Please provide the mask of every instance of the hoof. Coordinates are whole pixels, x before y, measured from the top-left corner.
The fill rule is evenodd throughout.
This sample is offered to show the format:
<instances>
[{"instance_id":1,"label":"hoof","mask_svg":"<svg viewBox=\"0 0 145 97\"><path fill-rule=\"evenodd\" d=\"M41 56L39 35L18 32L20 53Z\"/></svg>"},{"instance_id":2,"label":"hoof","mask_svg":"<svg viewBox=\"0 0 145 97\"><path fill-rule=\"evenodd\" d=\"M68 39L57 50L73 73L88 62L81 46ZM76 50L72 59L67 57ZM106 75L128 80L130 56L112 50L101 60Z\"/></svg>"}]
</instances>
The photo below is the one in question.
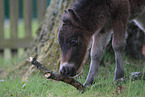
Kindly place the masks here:
<instances>
[{"instance_id":1,"label":"hoof","mask_svg":"<svg viewBox=\"0 0 145 97\"><path fill-rule=\"evenodd\" d=\"M115 80L117 80L124 77L124 71L122 71L115 73L114 81Z\"/></svg>"}]
</instances>

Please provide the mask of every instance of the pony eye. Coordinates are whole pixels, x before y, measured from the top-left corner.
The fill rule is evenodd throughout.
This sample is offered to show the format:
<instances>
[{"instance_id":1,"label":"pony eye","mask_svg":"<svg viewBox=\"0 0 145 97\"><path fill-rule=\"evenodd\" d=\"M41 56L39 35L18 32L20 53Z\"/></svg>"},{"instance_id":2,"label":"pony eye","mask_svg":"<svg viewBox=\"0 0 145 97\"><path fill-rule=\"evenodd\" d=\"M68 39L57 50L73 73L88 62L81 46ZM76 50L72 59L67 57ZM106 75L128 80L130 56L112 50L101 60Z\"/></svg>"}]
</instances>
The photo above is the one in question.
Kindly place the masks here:
<instances>
[{"instance_id":1,"label":"pony eye","mask_svg":"<svg viewBox=\"0 0 145 97\"><path fill-rule=\"evenodd\" d=\"M76 40L72 40L71 39L70 44L74 46L78 44L78 41Z\"/></svg>"}]
</instances>

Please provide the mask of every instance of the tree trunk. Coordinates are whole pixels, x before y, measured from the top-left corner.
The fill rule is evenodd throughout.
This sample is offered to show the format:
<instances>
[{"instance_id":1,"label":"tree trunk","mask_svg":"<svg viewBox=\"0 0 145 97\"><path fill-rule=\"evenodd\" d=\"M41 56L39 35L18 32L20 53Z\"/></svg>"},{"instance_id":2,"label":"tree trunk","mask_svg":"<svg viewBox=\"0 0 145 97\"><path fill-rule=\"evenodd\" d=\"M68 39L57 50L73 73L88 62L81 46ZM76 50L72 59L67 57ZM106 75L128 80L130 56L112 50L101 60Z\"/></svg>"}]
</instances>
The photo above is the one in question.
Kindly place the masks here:
<instances>
[{"instance_id":1,"label":"tree trunk","mask_svg":"<svg viewBox=\"0 0 145 97\"><path fill-rule=\"evenodd\" d=\"M37 35L32 44L31 48L27 50L27 53L26 58L32 57L36 57L37 59L38 60L48 68L51 70L56 71L58 71L60 60L60 49L59 44L57 39L57 35L59 28L59 27L61 24L61 17L65 9L69 9L75 0L51 0L50 5L47 9L44 19L41 23L36 33L37 33ZM32 66L28 71L23 78L23 80L27 79L28 75L30 75L32 70L31 71ZM30 64L27 62L23 62L25 63L21 65L24 66L28 66L25 64Z\"/></svg>"},{"instance_id":2,"label":"tree trunk","mask_svg":"<svg viewBox=\"0 0 145 97\"><path fill-rule=\"evenodd\" d=\"M61 56L59 44L57 38L57 33L61 24L61 17L64 11L64 9L68 9L72 5L75 0L51 0L50 6L47 9L44 20L41 23L37 31L37 36L34 40L31 47L27 52L27 58L32 57L36 57L38 61L54 72L58 72L59 64L61 59L60 58ZM26 80L33 70L32 71L32 66L27 72L23 78L23 80ZM130 32L135 32L134 29L134 27L130 27ZM29 66L25 64L29 64L29 63L25 61L23 64L23 66ZM142 43L140 41L141 45L142 47ZM132 25L136 25L134 24L129 24ZM130 45L133 46L134 48L134 45ZM126 42L129 43L131 42ZM127 45L129 45L128 43Z\"/></svg>"},{"instance_id":3,"label":"tree trunk","mask_svg":"<svg viewBox=\"0 0 145 97\"><path fill-rule=\"evenodd\" d=\"M29 56L33 56L37 57L37 58L40 62L44 64L48 67L52 69L56 70L58 69L58 65L60 60L60 49L59 44L57 38L57 33L61 24L61 17L64 11L64 9L68 9L71 5L74 0L51 0L50 6L49 6L45 15L45 17L38 29L37 32L37 36L34 40L32 46L29 50L28 52ZM53 66L49 65L51 64L55 65Z\"/></svg>"}]
</instances>

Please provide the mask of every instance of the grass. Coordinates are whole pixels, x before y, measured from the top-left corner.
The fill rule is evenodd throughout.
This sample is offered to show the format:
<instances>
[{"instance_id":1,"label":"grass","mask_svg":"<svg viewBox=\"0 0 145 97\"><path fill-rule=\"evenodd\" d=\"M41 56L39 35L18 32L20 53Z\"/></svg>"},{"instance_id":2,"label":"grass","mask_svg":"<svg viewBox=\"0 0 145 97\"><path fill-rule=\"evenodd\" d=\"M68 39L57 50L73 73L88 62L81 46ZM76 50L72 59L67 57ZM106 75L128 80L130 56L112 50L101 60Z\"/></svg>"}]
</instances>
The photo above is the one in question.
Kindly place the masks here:
<instances>
[{"instance_id":1,"label":"grass","mask_svg":"<svg viewBox=\"0 0 145 97\"><path fill-rule=\"evenodd\" d=\"M23 82L21 80L21 75L20 75L16 73L12 74L10 74L8 78L1 78L0 81L0 97L11 97L9 96L16 97L89 97L98 97L96 96L103 97L110 97L114 96L115 97L117 96L122 97L120 96L127 97L144 97L145 93L145 83L143 80L133 81L129 81L124 85L122 93L115 92L117 91L117 86L108 85L103 87L96 87L90 86L88 90L87 89L85 93L82 93L71 86L67 84L50 80L45 79L43 75L41 74L39 70L38 70L27 80L29 81ZM96 84L112 82L113 80L114 75L115 63L111 60L114 60L114 58L112 54L108 53L106 53L104 58L104 62L106 65L106 67L100 66L100 68L98 76L96 78ZM137 71L145 71L145 62L144 62L141 60L134 60L124 56L124 68L126 73L129 73ZM15 66L17 66L19 62L19 60L15 59L11 59L7 65L8 62L6 61L0 60L0 63L3 63L3 65L0 65L0 66L8 71ZM90 66L84 66L83 74L81 77L77 78L77 80L83 83L85 81L89 67ZM1 67L0 69L1 71Z\"/></svg>"}]
</instances>

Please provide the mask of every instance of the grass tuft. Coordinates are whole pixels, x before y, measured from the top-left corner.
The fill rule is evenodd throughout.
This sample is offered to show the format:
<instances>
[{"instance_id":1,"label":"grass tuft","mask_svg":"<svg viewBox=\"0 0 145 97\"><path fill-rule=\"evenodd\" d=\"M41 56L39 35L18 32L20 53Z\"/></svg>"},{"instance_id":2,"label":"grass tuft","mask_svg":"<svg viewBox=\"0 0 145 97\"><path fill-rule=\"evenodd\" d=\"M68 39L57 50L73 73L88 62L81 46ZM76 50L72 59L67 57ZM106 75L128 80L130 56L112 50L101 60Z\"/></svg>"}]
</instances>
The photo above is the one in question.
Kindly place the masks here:
<instances>
[{"instance_id":1,"label":"grass tuft","mask_svg":"<svg viewBox=\"0 0 145 97\"><path fill-rule=\"evenodd\" d=\"M117 96L122 97L120 96L126 97L130 97L135 96L140 97L144 97L145 93L145 83L143 80L131 81L126 82L123 86L123 88L120 93L117 86L112 86L111 84L106 86L100 86L96 87L93 85L88 88L84 93L82 93L71 86L67 84L61 82L57 82L52 80L45 79L44 77L45 76L41 74L40 71L36 71L26 82L22 82L21 80L21 76L20 75L16 73L12 74L7 78L1 78L0 81L0 97L7 97L12 96L17 97L15 96L22 97L37 97L35 96L44 97L75 97L92 97L96 96L103 97L108 97L112 96L116 97ZM104 58L104 62L106 66L107 67L101 66L97 77L96 78L96 82L95 84L97 85L101 83L108 83L113 81L115 65L114 61L112 64L112 59L110 62L109 60L113 56L108 53L105 53L105 56L107 56L107 58ZM134 60L127 58L129 57L124 56L124 68L126 73L130 73L136 71L145 71L145 62L144 62L141 60ZM14 66L18 65L15 58L11 60L12 62L12 64L7 64L8 62L4 60L0 60L0 63L2 63L4 64L0 66L4 69L5 69L9 70L13 68L12 66L14 65ZM86 81L84 80L86 79L89 67L90 66L85 66L83 75L79 78L76 79L82 83ZM1 67L0 70L2 70Z\"/></svg>"}]
</instances>

